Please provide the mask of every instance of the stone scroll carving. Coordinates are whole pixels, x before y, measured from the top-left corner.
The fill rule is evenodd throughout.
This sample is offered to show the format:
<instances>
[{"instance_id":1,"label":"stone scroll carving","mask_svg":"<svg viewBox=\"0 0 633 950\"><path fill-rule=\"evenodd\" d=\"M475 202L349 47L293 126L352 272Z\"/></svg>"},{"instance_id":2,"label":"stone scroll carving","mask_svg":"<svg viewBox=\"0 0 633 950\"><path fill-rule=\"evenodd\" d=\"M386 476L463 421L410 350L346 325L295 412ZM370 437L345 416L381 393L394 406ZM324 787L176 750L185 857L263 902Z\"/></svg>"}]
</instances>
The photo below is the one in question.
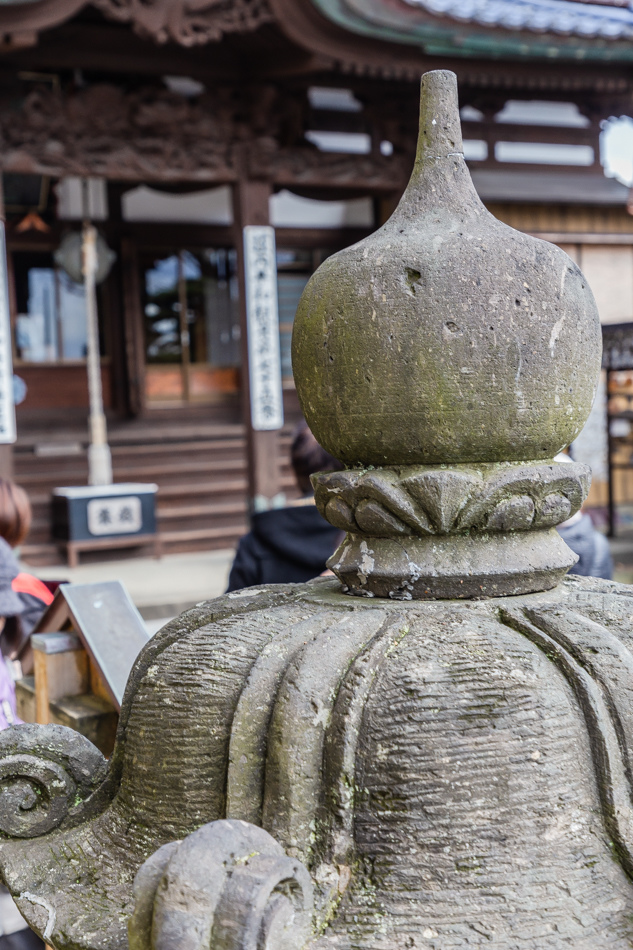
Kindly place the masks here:
<instances>
[{"instance_id":1,"label":"stone scroll carving","mask_svg":"<svg viewBox=\"0 0 633 950\"><path fill-rule=\"evenodd\" d=\"M68 827L88 817L90 800L106 776L106 761L102 754L83 736L73 730L60 726L40 726L25 725L0 733L0 832L10 837L23 838L34 838L61 827Z\"/></svg>"},{"instance_id":2,"label":"stone scroll carving","mask_svg":"<svg viewBox=\"0 0 633 950\"><path fill-rule=\"evenodd\" d=\"M314 479L316 504L320 512L331 524L350 533L381 538L458 534L470 531L503 532L552 527L566 520L579 509L589 490L590 472L589 467L579 464L538 463L441 467L426 466L415 468L360 470L318 474Z\"/></svg>"},{"instance_id":3,"label":"stone scroll carving","mask_svg":"<svg viewBox=\"0 0 633 950\"><path fill-rule=\"evenodd\" d=\"M142 865L135 878L135 909L128 928L130 950L169 950L186 945L188 950L301 950L310 936L313 905L313 887L307 870L299 861L288 857L278 843L265 831L247 822L236 820L217 820L204 826L181 842L172 842L163 846Z\"/></svg>"}]
</instances>

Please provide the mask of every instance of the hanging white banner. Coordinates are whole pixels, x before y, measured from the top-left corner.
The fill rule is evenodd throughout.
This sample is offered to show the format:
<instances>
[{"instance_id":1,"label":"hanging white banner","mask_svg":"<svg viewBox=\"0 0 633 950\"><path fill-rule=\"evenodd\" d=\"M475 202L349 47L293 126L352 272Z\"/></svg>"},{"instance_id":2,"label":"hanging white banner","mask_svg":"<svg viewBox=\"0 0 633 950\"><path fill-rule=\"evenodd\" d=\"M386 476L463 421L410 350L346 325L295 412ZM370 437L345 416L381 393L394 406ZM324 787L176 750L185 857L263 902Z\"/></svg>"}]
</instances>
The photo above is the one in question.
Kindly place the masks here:
<instances>
[{"instance_id":1,"label":"hanging white banner","mask_svg":"<svg viewBox=\"0 0 633 950\"><path fill-rule=\"evenodd\" d=\"M0 221L0 376L0 444L8 444L16 442L16 428L13 386L12 351L6 244L4 223Z\"/></svg>"},{"instance_id":2,"label":"hanging white banner","mask_svg":"<svg viewBox=\"0 0 633 950\"><path fill-rule=\"evenodd\" d=\"M283 426L283 403L282 392L275 239L274 229L269 226L245 226L244 231L245 276L249 366L251 423L254 430L276 430Z\"/></svg>"}]
</instances>

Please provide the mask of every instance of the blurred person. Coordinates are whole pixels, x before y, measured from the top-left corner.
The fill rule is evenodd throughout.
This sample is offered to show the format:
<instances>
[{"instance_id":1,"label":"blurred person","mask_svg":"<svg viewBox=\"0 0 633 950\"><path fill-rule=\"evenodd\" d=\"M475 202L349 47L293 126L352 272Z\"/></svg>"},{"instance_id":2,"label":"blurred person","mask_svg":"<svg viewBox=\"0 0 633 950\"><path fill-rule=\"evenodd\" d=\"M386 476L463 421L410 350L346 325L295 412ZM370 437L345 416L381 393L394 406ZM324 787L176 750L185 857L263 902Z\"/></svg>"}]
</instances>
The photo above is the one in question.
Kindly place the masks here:
<instances>
[{"instance_id":1,"label":"blurred person","mask_svg":"<svg viewBox=\"0 0 633 950\"><path fill-rule=\"evenodd\" d=\"M580 559L567 573L595 577L612 580L613 575L613 563L608 541L605 535L596 530L590 516L581 509L570 518L557 526L557 530L567 545ZM556 456L555 461L569 463L573 460L564 452Z\"/></svg>"},{"instance_id":2,"label":"blurred person","mask_svg":"<svg viewBox=\"0 0 633 950\"><path fill-rule=\"evenodd\" d=\"M6 562L7 568L14 571L11 583L13 589L20 601L21 609L11 620L0 635L0 647L4 655L16 660L27 646L29 635L53 599L53 594L46 584L33 575L21 571L10 548L17 548L25 541L31 526L32 516L31 506L26 492L12 481L0 478L0 540L4 542L0 547L0 561Z\"/></svg>"},{"instance_id":3,"label":"blurred person","mask_svg":"<svg viewBox=\"0 0 633 950\"><path fill-rule=\"evenodd\" d=\"M29 929L17 908L9 892L0 886L0 950L45 950L45 945L35 933Z\"/></svg>"},{"instance_id":4,"label":"blurred person","mask_svg":"<svg viewBox=\"0 0 633 950\"><path fill-rule=\"evenodd\" d=\"M21 571L12 550L23 543L30 529L32 518L31 506L26 492L12 481L0 477L0 577L9 577L9 582L15 598L14 607L10 614L6 614L0 633L0 651L3 657L15 664L12 671L15 678L32 673L33 660L30 645L30 634L53 599L53 594L46 584L33 575Z\"/></svg>"},{"instance_id":5,"label":"blurred person","mask_svg":"<svg viewBox=\"0 0 633 950\"><path fill-rule=\"evenodd\" d=\"M341 470L343 466L319 445L305 421L295 428L291 449L291 462L302 497L286 507L253 514L251 531L240 540L229 578L228 591L261 584L276 583L304 582L322 574L326 568L326 562L333 553L342 536L342 532L325 521L315 507L310 475L317 472Z\"/></svg>"},{"instance_id":6,"label":"blurred person","mask_svg":"<svg viewBox=\"0 0 633 950\"><path fill-rule=\"evenodd\" d=\"M53 595L45 588L46 594L36 586L42 583L33 578L36 587L29 581L30 575L21 573L11 548L22 543L28 533L31 522L31 507L25 492L13 483L0 478L0 648L0 730L21 724L17 712L13 671L9 666L10 659L15 659L28 640L28 634L39 618L46 606L40 596L49 602ZM26 924L8 891L0 885L0 950L44 950L45 945Z\"/></svg>"},{"instance_id":7,"label":"blurred person","mask_svg":"<svg viewBox=\"0 0 633 950\"><path fill-rule=\"evenodd\" d=\"M591 517L587 514L580 510L568 520L557 526L557 530L567 545L579 558L578 562L570 568L569 573L612 580L613 574L613 562L607 538L594 527Z\"/></svg>"},{"instance_id":8,"label":"blurred person","mask_svg":"<svg viewBox=\"0 0 633 950\"><path fill-rule=\"evenodd\" d=\"M18 619L22 610L22 604L18 594L13 590L12 583L18 569L12 550L4 539L0 538L0 642L1 644L7 630L10 637L14 622ZM16 710L15 689L10 667L5 658L6 654L4 648L0 657L0 730L19 723Z\"/></svg>"}]
</instances>

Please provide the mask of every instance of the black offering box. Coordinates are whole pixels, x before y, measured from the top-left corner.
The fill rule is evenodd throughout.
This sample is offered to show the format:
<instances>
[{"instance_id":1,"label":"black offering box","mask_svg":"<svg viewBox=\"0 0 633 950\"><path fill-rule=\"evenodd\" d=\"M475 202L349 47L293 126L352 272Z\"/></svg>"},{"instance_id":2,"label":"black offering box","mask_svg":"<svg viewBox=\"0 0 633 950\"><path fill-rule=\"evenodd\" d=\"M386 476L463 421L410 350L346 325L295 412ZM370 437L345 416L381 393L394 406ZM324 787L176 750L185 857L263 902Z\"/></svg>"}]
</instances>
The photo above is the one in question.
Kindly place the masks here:
<instances>
[{"instance_id":1,"label":"black offering box","mask_svg":"<svg viewBox=\"0 0 633 950\"><path fill-rule=\"evenodd\" d=\"M153 542L156 554L156 521L155 504L158 487L154 484L136 483L120 483L104 486L77 486L54 488L52 502L53 537L66 546L70 566L77 566L79 551L135 546Z\"/></svg>"}]
</instances>

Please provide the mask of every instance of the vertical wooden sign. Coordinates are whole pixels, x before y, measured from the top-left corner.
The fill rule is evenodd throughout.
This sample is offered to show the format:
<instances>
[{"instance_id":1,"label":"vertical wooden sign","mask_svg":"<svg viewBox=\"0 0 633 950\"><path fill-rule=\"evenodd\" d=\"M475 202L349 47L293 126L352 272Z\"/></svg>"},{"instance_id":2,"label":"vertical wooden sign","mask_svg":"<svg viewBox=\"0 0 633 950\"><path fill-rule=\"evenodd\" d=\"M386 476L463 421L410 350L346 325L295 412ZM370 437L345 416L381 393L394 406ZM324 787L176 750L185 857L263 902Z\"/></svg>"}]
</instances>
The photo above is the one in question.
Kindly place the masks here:
<instances>
[{"instance_id":1,"label":"vertical wooden sign","mask_svg":"<svg viewBox=\"0 0 633 950\"><path fill-rule=\"evenodd\" d=\"M6 244L4 222L0 222L0 445L14 443L16 439L16 426L13 390L12 351Z\"/></svg>"},{"instance_id":2,"label":"vertical wooden sign","mask_svg":"<svg viewBox=\"0 0 633 950\"><path fill-rule=\"evenodd\" d=\"M269 226L250 225L243 228L249 367L251 425L255 431L277 430L283 426L283 406L280 350L275 239L274 229Z\"/></svg>"}]
</instances>

